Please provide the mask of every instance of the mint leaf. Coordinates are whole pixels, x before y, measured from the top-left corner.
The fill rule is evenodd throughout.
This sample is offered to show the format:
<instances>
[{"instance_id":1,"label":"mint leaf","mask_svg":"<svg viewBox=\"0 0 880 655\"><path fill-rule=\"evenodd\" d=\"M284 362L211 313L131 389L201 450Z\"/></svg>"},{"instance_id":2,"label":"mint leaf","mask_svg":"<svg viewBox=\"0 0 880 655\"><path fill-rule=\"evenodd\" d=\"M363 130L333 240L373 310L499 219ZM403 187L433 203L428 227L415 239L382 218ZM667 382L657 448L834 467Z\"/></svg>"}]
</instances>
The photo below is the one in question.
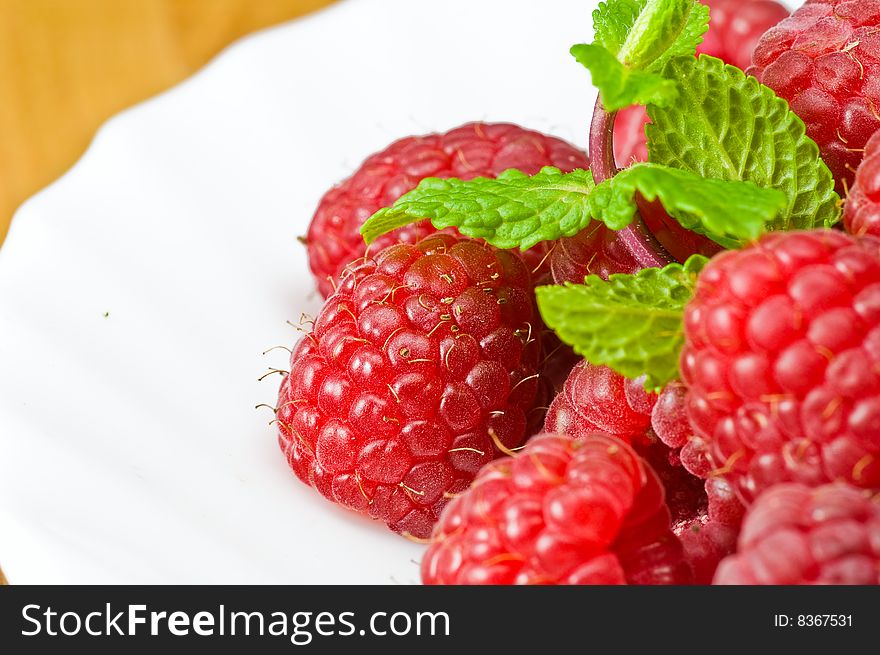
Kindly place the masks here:
<instances>
[{"instance_id":1,"label":"mint leaf","mask_svg":"<svg viewBox=\"0 0 880 655\"><path fill-rule=\"evenodd\" d=\"M697 275L707 261L705 257L694 255L684 265L672 264L661 269L648 267L634 275L614 274L606 281L595 275L588 276L582 286L573 284L544 286L536 288L538 306L545 323L566 343L593 364L604 365L631 379L646 375L646 388L657 388L678 377L678 359L683 343L683 309L692 296Z\"/></svg>"},{"instance_id":2,"label":"mint leaf","mask_svg":"<svg viewBox=\"0 0 880 655\"><path fill-rule=\"evenodd\" d=\"M397 200L392 207L379 210L360 229L367 244L382 234L412 222L428 218L437 229L454 226L464 235L483 239L499 248L528 248L541 241L554 240L563 236L572 236L587 226L590 220L590 195L594 188L593 178L589 171L581 170L565 173L553 167L546 167L532 177L513 169L505 171L494 179L480 177L470 180L429 178L422 181L417 187Z\"/></svg>"},{"instance_id":3,"label":"mint leaf","mask_svg":"<svg viewBox=\"0 0 880 655\"><path fill-rule=\"evenodd\" d=\"M735 248L755 239L763 233L765 224L771 223L787 204L786 196L778 190L759 187L751 182L730 181L703 178L691 172L650 163L640 163L623 170L614 177L597 186L592 197L593 216L610 226L625 225L632 221L636 208L633 195L637 191L648 200L659 199L665 210L687 229L703 234L725 247Z\"/></svg>"},{"instance_id":4,"label":"mint leaf","mask_svg":"<svg viewBox=\"0 0 880 655\"><path fill-rule=\"evenodd\" d=\"M594 31L594 43L605 48L616 57L626 39L629 32L648 0L608 0L605 2L601 2L592 14Z\"/></svg>"},{"instance_id":5,"label":"mint leaf","mask_svg":"<svg viewBox=\"0 0 880 655\"><path fill-rule=\"evenodd\" d=\"M780 189L786 196L786 206L766 228L773 230L804 229L832 225L840 219L840 198L835 192L831 173L820 157L818 147L805 133L804 124L775 93L738 69L710 56L702 55L698 58L682 57L669 60L663 70L664 76L677 81L679 97L675 105L650 104L647 109L652 121L646 128L650 161L693 172L703 177L730 180L748 180L762 187Z\"/></svg>"},{"instance_id":6,"label":"mint leaf","mask_svg":"<svg viewBox=\"0 0 880 655\"><path fill-rule=\"evenodd\" d=\"M708 28L708 8L692 0L647 0L631 28L618 54L618 58L627 65L634 67L648 67L659 70L659 64L666 58L680 54L694 54L697 45L702 41L702 35Z\"/></svg>"},{"instance_id":7,"label":"mint leaf","mask_svg":"<svg viewBox=\"0 0 880 655\"><path fill-rule=\"evenodd\" d=\"M593 44L581 44L571 47L571 54L591 72L593 83L599 90L602 102L607 110L612 111L634 104L648 104L667 105L675 99L675 85L661 74L663 63L671 57L683 54L693 54L708 26L708 8L693 0L610 0L600 4L593 14L595 38Z\"/></svg>"},{"instance_id":8,"label":"mint leaf","mask_svg":"<svg viewBox=\"0 0 880 655\"><path fill-rule=\"evenodd\" d=\"M785 195L776 190L761 188L750 182L705 179L691 172L650 163L637 164L596 186L589 171L578 170L567 174L549 166L531 177L513 169L504 172L497 178L476 178L471 180L427 178L388 208L381 209L362 226L361 233L368 244L382 234L410 223L429 218L437 229L453 226L467 236L481 238L499 248L529 248L539 242L573 235L587 227L592 219L599 220L617 231L632 223L637 209L635 195L637 191L650 200L659 198L665 209L684 226L699 232L728 247L736 247L757 238L785 204Z\"/></svg>"},{"instance_id":9,"label":"mint leaf","mask_svg":"<svg viewBox=\"0 0 880 655\"><path fill-rule=\"evenodd\" d=\"M618 110L633 104L646 104L651 103L661 106L669 105L677 96L676 84L657 74L627 68L621 63L606 49L594 44L581 44L571 47L571 53L578 62L590 70L593 84L598 88L604 107L610 111Z\"/></svg>"},{"instance_id":10,"label":"mint leaf","mask_svg":"<svg viewBox=\"0 0 880 655\"><path fill-rule=\"evenodd\" d=\"M658 56L650 66L649 70L662 72L667 61L675 57L684 56L693 57L696 53L696 49L703 41L703 37L709 28L710 20L710 10L708 6L694 0L691 10L683 27L677 37L662 55Z\"/></svg>"}]
</instances>

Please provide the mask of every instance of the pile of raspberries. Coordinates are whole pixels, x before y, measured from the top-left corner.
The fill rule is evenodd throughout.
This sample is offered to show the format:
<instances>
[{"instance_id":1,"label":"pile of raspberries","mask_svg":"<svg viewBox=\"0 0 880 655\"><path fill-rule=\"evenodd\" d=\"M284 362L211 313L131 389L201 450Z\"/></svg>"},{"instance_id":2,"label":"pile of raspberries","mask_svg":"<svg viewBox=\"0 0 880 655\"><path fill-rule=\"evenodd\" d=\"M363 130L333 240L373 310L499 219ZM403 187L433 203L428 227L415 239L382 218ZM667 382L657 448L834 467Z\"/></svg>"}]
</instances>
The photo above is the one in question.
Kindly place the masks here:
<instances>
[{"instance_id":1,"label":"pile of raspberries","mask_svg":"<svg viewBox=\"0 0 880 655\"><path fill-rule=\"evenodd\" d=\"M701 274L694 297L687 307L680 379L654 395L641 382L577 359L542 327L533 288L593 273L631 272L631 263L614 259L613 234L603 230L518 253L433 228L427 221L395 230L366 247L358 230L365 220L428 177L493 177L511 167L532 175L547 165L567 171L589 167L587 155L560 139L510 124L474 122L444 133L404 138L368 158L355 173L323 196L305 238L311 269L325 304L291 351L275 410L280 446L296 477L335 503L383 522L395 533L428 544L422 562L422 580L435 584L880 584L880 213L880 131L880 71L880 0L811 1L791 16L772 0L712 0L713 23L702 50L745 68L775 90L802 117L846 197L844 231L818 230L770 234L748 248L716 254ZM636 108L617 117L618 164L644 159L644 113Z\"/></svg>"}]
</instances>

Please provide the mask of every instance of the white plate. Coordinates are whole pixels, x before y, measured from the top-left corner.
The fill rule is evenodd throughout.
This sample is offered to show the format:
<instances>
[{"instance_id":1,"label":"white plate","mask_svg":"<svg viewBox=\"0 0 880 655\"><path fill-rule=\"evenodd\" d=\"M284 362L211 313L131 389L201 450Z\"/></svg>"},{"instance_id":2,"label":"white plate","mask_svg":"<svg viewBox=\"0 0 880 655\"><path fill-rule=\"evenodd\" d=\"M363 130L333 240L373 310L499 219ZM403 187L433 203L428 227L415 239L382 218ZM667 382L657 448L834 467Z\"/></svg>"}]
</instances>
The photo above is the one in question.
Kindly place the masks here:
<instances>
[{"instance_id":1,"label":"white plate","mask_svg":"<svg viewBox=\"0 0 880 655\"><path fill-rule=\"evenodd\" d=\"M318 309L303 247L297 243L321 194L373 152L399 136L448 128L473 119L508 120L556 134L584 147L593 94L588 74L567 54L570 44L590 40L592 0L348 0L316 15L238 42L188 82L109 121L84 157L66 176L25 204L0 254L0 560L11 583L416 583L421 547L327 502L294 478L277 447L267 410L254 411L255 403L273 401L279 379L255 380L269 365L284 365L283 351L260 357L266 346L292 343L297 335L284 321Z\"/></svg>"},{"instance_id":2,"label":"white plate","mask_svg":"<svg viewBox=\"0 0 880 655\"><path fill-rule=\"evenodd\" d=\"M303 248L297 244L323 191L352 171L363 158L399 136L449 128L472 119L507 120L550 132L584 147L594 95L588 75L568 54L569 45L591 39L591 0L346 0L323 12L238 42L188 82L111 120L100 131L88 152L67 175L21 207L0 255L0 563L11 583L417 583L421 548L327 502L294 478L276 444L269 413L253 405L274 400L278 379L255 380L269 366L284 366L283 351L260 357L266 346L292 343L298 335L284 323L318 307Z\"/></svg>"}]
</instances>

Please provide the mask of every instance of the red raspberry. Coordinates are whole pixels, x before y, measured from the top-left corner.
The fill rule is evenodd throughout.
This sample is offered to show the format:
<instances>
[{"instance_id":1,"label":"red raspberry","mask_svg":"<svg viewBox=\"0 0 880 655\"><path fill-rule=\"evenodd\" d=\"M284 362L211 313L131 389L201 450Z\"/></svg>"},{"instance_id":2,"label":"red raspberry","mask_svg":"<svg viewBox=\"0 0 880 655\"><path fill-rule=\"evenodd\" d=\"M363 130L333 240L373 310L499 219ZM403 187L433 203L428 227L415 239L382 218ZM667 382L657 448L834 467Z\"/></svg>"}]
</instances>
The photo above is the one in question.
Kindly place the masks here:
<instances>
[{"instance_id":1,"label":"red raspberry","mask_svg":"<svg viewBox=\"0 0 880 655\"><path fill-rule=\"evenodd\" d=\"M313 331L300 340L291 355L291 370L281 383L277 413L280 444L296 476L336 503L384 521L394 531L425 538L449 497L465 489L479 469L506 448L516 447L525 439L527 418L535 403L540 339L529 271L518 255L446 233L437 233L416 244L395 244L349 268L315 320Z\"/></svg>"},{"instance_id":2,"label":"red raspberry","mask_svg":"<svg viewBox=\"0 0 880 655\"><path fill-rule=\"evenodd\" d=\"M880 488L880 246L880 240L870 237L859 238L829 230L767 234L753 247L724 253L711 260L699 277L695 296L686 308L684 320L686 342L680 365L683 380L688 386L688 415L697 436L704 440L717 473L725 474L747 503L772 484L791 480L811 485L842 479L862 488Z\"/></svg>"},{"instance_id":3,"label":"red raspberry","mask_svg":"<svg viewBox=\"0 0 880 655\"><path fill-rule=\"evenodd\" d=\"M781 484L762 494L748 511L739 540L737 553L721 562L715 577L715 584L849 584L880 585L880 506L864 491L841 482L812 488L801 484Z\"/></svg>"},{"instance_id":4,"label":"red raspberry","mask_svg":"<svg viewBox=\"0 0 880 655\"><path fill-rule=\"evenodd\" d=\"M845 227L850 233L859 235L870 234L880 237L880 129L869 140L865 147L864 157L857 171L854 185L846 199L843 218Z\"/></svg>"},{"instance_id":5,"label":"red raspberry","mask_svg":"<svg viewBox=\"0 0 880 655\"><path fill-rule=\"evenodd\" d=\"M721 558L733 553L744 509L728 482L718 477L704 482L683 467L677 449L691 442L691 430L685 407L686 388L674 381L657 396L645 392L640 381L627 380L606 367L581 362L573 370L562 390L553 401L545 422L545 431L585 438L600 430L604 430L631 444L635 450L649 465L661 481L671 516L673 533L681 538L686 560L694 573L694 583L709 584Z\"/></svg>"},{"instance_id":6,"label":"red raspberry","mask_svg":"<svg viewBox=\"0 0 880 655\"><path fill-rule=\"evenodd\" d=\"M654 469L664 486L674 526L692 519L705 510L707 504L702 482L682 468L677 453L659 440L650 428L658 409L664 409L655 394L646 393L641 380L628 380L607 367L594 365L582 360L571 372L562 389L549 408L543 430L575 437L585 437L598 431L610 434L630 444ZM666 391L660 397L661 402L666 395Z\"/></svg>"},{"instance_id":7,"label":"red raspberry","mask_svg":"<svg viewBox=\"0 0 880 655\"><path fill-rule=\"evenodd\" d=\"M516 168L528 174L537 173L543 166L555 166L565 171L589 168L589 161L583 153L562 140L506 123L470 123L445 133L407 137L394 142L384 150L369 157L353 175L326 193L318 207L308 230L307 245L310 265L320 292L326 297L333 290L333 281L347 264L365 255L366 248L358 229L378 209L388 206L427 177L472 179L479 176L494 177L508 168ZM379 237L371 247L373 253L395 243L414 243L435 230L428 221L404 227ZM547 251L539 247L532 263L538 264Z\"/></svg>"},{"instance_id":8,"label":"red raspberry","mask_svg":"<svg viewBox=\"0 0 880 655\"><path fill-rule=\"evenodd\" d=\"M615 161L619 167L624 168L636 162L648 161L647 137L645 131L645 126L650 121L645 107L641 105L634 105L618 111L615 120L613 142Z\"/></svg>"},{"instance_id":9,"label":"red raspberry","mask_svg":"<svg viewBox=\"0 0 880 655\"><path fill-rule=\"evenodd\" d=\"M788 101L792 110L805 121L808 135L819 145L822 157L834 175L839 193L843 194L852 183L854 174L862 158L862 151L868 139L880 126L880 0L825 0L809 2L763 35L753 53L753 66L747 71Z\"/></svg>"},{"instance_id":10,"label":"red raspberry","mask_svg":"<svg viewBox=\"0 0 880 655\"><path fill-rule=\"evenodd\" d=\"M582 283L588 274L596 274L606 280L611 273L634 273L643 268L617 239L616 232L607 228L604 224L593 222L584 230L572 237L560 238L550 250L549 261L553 281L559 285L565 282Z\"/></svg>"},{"instance_id":11,"label":"red raspberry","mask_svg":"<svg viewBox=\"0 0 880 655\"><path fill-rule=\"evenodd\" d=\"M671 514L671 526L674 533L678 534L683 526L695 518L706 515L708 511L708 500L704 489L705 481L694 476L681 466L677 453L658 440L652 433L649 431L630 442L634 449L648 464L658 477L665 491L666 502Z\"/></svg>"},{"instance_id":12,"label":"red raspberry","mask_svg":"<svg viewBox=\"0 0 880 655\"><path fill-rule=\"evenodd\" d=\"M517 456L504 458L490 464L479 473L470 489L448 505L435 529L432 544L422 560L422 579L427 584L679 584L689 582L689 571L682 559L681 547L669 528L669 515L658 479L626 443L607 435L596 434L582 440L558 435L544 434L533 438Z\"/></svg>"},{"instance_id":13,"label":"red raspberry","mask_svg":"<svg viewBox=\"0 0 880 655\"><path fill-rule=\"evenodd\" d=\"M771 0L711 0L703 3L710 6L710 26L696 52L712 56L745 70L750 64L753 49L764 32L788 16L789 12L784 6ZM633 106L619 112L615 121L614 138L614 148L615 158L619 166L626 167L634 161L647 161L648 156L644 125L649 121L643 106Z\"/></svg>"},{"instance_id":14,"label":"red raspberry","mask_svg":"<svg viewBox=\"0 0 880 655\"><path fill-rule=\"evenodd\" d=\"M710 584L720 562L727 556L735 552L737 539L745 509L730 484L722 477L714 477L706 480L704 489L705 507L700 509L694 517L673 526L673 531L681 540L685 558L691 568L694 584Z\"/></svg>"},{"instance_id":15,"label":"red raspberry","mask_svg":"<svg viewBox=\"0 0 880 655\"><path fill-rule=\"evenodd\" d=\"M651 426L658 439L670 448L675 450L683 467L693 475L703 479L707 478L713 469L705 442L695 435L687 414L687 388L679 382L673 381L666 386L658 397L651 414Z\"/></svg>"},{"instance_id":16,"label":"red raspberry","mask_svg":"<svg viewBox=\"0 0 880 655\"><path fill-rule=\"evenodd\" d=\"M708 0L704 3L710 7L710 28L704 36L703 42L697 47L697 53L710 55L742 69L747 68L751 63L752 52L764 32L789 16L789 11L783 5L771 0Z\"/></svg>"},{"instance_id":17,"label":"red raspberry","mask_svg":"<svg viewBox=\"0 0 880 655\"><path fill-rule=\"evenodd\" d=\"M584 436L597 432L605 432L630 443L636 438L643 436L650 427L651 411L657 396L645 392L640 382L628 380L607 367L593 365L582 359L571 371L561 391L555 398L548 411L544 431L565 434L575 437Z\"/></svg>"}]
</instances>

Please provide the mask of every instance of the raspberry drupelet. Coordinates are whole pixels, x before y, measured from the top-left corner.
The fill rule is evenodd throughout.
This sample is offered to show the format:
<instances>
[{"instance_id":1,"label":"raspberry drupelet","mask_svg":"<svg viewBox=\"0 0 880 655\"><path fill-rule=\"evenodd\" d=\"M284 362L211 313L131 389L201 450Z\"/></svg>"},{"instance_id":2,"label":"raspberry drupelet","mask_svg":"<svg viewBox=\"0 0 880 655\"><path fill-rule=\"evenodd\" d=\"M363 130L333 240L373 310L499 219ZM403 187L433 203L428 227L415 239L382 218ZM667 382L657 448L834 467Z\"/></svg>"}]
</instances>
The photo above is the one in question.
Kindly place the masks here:
<instances>
[{"instance_id":1,"label":"raspberry drupelet","mask_svg":"<svg viewBox=\"0 0 880 655\"><path fill-rule=\"evenodd\" d=\"M440 232L413 244L396 244L349 267L314 322L313 329L293 348L290 371L281 384L276 414L280 444L295 475L334 502L385 522L393 531L426 538L445 503L466 488L478 470L501 453L500 449L517 447L526 437L526 426L536 398L540 337L529 270L517 254L492 248L482 242Z\"/></svg>"},{"instance_id":2,"label":"raspberry drupelet","mask_svg":"<svg viewBox=\"0 0 880 655\"><path fill-rule=\"evenodd\" d=\"M859 238L829 230L769 234L745 250L726 252L712 259L699 276L695 295L684 311L685 343L679 368L688 390L688 415L693 429L707 450L713 471L728 478L746 503L774 484L791 481L814 486L839 479L869 490L880 487L880 240L869 236Z\"/></svg>"},{"instance_id":3,"label":"raspberry drupelet","mask_svg":"<svg viewBox=\"0 0 880 655\"><path fill-rule=\"evenodd\" d=\"M478 176L495 177L506 169L515 168L528 174L538 173L543 166L555 166L566 172L590 167L584 152L557 138L511 124L474 122L444 133L405 137L366 159L353 175L327 192L322 199L311 221L306 240L310 266L320 292L326 298L332 291L334 282L346 265L364 256L367 250L359 231L362 224L379 209L390 205L402 195L416 187L421 180L428 177L471 179ZM403 227L381 236L370 247L370 253L396 243L413 243L435 231L428 220ZM526 256L533 268L543 260L546 250L542 245Z\"/></svg>"},{"instance_id":4,"label":"raspberry drupelet","mask_svg":"<svg viewBox=\"0 0 880 655\"><path fill-rule=\"evenodd\" d=\"M744 520L736 554L723 560L715 574L715 584L783 585L794 584L841 584L880 585L880 506L870 493L843 483L830 484L812 488L801 484L789 483L775 486L761 495L749 510Z\"/></svg>"},{"instance_id":5,"label":"raspberry drupelet","mask_svg":"<svg viewBox=\"0 0 880 655\"><path fill-rule=\"evenodd\" d=\"M469 490L453 500L444 510L422 562L422 579L427 584L682 584L690 580L690 571L683 559L680 544L671 531L662 487L653 472L627 444L611 436L596 433L580 440L546 433L535 437L516 456L503 458L484 467Z\"/></svg>"},{"instance_id":6,"label":"raspberry drupelet","mask_svg":"<svg viewBox=\"0 0 880 655\"><path fill-rule=\"evenodd\" d=\"M792 110L806 123L807 133L818 145L823 159L835 177L838 192L844 194L851 185L867 140L880 126L880 0L825 0L808 2L762 36L753 53L753 65L747 71L788 101Z\"/></svg>"}]
</instances>

